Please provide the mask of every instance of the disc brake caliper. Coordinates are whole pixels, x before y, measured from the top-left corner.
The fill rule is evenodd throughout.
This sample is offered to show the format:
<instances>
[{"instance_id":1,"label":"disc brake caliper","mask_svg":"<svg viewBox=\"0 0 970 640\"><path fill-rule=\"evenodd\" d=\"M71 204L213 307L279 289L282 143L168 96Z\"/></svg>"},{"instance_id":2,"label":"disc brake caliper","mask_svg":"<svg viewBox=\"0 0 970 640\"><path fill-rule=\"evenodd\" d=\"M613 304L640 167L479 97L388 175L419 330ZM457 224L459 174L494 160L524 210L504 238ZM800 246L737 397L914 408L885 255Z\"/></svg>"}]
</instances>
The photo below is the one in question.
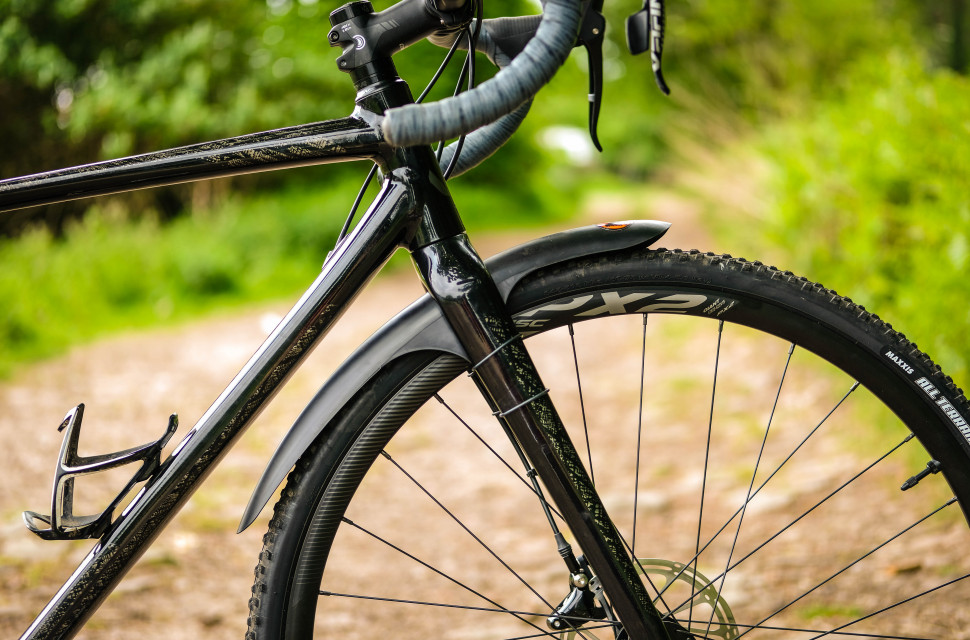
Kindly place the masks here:
<instances>
[{"instance_id":1,"label":"disc brake caliper","mask_svg":"<svg viewBox=\"0 0 970 640\"><path fill-rule=\"evenodd\" d=\"M684 603L662 617L669 640L696 640L703 638L722 640L735 640L740 634L730 607L719 594L715 585L695 568L674 561L650 558L637 559L640 572L662 593L670 592L667 597ZM581 555L578 559L582 572L570 576L571 591L547 620L548 627L559 632L561 640L572 640L580 637L602 640L608 637L618 640L629 640L627 635L614 615L601 586ZM608 635L596 631L595 625L580 631L581 626L601 620Z\"/></svg>"},{"instance_id":2,"label":"disc brake caliper","mask_svg":"<svg viewBox=\"0 0 970 640\"><path fill-rule=\"evenodd\" d=\"M590 621L603 620L608 614L597 599L603 593L597 579L588 575L589 570L584 558L580 556L579 560L584 570L570 575L571 591L547 620L548 627L555 631L564 631L577 628Z\"/></svg>"}]
</instances>

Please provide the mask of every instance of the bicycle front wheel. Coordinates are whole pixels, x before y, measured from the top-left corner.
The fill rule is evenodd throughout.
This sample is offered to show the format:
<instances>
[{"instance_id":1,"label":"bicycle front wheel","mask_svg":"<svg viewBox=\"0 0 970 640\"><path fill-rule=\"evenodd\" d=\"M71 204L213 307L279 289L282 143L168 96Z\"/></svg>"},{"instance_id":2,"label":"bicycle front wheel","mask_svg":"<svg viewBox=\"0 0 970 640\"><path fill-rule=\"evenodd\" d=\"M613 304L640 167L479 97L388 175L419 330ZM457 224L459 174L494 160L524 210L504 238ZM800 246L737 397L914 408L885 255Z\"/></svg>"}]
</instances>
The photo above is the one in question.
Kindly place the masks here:
<instances>
[{"instance_id":1,"label":"bicycle front wheel","mask_svg":"<svg viewBox=\"0 0 970 640\"><path fill-rule=\"evenodd\" d=\"M593 481L673 638L970 638L970 611L958 604L970 597L970 537L964 513L970 497L969 407L963 395L918 348L870 313L818 285L763 265L711 254L642 249L573 261L533 273L514 289L508 304ZM557 551L550 523L564 529L553 505L546 505L513 445L453 356L415 354L390 364L345 408L297 464L276 507L258 564L251 603L250 637L624 638L595 579L572 581Z\"/></svg>"}]
</instances>

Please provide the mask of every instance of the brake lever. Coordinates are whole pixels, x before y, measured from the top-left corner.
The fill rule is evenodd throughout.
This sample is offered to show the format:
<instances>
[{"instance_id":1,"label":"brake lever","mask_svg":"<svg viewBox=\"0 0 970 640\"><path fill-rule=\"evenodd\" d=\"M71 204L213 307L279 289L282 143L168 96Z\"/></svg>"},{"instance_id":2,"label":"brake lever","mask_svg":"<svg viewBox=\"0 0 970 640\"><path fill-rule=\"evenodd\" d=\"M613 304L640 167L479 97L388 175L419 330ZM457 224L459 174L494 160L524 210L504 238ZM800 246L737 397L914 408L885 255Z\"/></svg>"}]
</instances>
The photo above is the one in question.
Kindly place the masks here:
<instances>
[{"instance_id":1,"label":"brake lever","mask_svg":"<svg viewBox=\"0 0 970 640\"><path fill-rule=\"evenodd\" d=\"M664 95L669 95L670 91L664 80L661 67L665 29L665 15L664 0L644 0L644 4L642 9L627 19L626 28L628 46L632 54L637 55L649 49L651 56L652 69L658 86Z\"/></svg>"},{"instance_id":2,"label":"brake lever","mask_svg":"<svg viewBox=\"0 0 970 640\"><path fill-rule=\"evenodd\" d=\"M589 81L588 88L589 112L589 130L592 141L597 150L602 151L601 145L598 139L597 130L598 120L602 102L603 84L603 55L602 51L606 21L602 14L603 0L589 0L583 3L583 16L577 41L577 45L582 45L587 51Z\"/></svg>"}]
</instances>

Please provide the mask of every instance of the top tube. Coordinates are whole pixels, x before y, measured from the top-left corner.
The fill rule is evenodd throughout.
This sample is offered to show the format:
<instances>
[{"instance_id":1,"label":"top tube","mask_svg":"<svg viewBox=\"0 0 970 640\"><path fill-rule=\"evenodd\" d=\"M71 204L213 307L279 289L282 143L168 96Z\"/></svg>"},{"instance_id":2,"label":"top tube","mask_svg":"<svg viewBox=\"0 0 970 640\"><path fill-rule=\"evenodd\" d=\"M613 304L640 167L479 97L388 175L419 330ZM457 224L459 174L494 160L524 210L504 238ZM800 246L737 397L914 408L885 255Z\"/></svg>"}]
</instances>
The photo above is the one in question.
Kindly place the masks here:
<instances>
[{"instance_id":1,"label":"top tube","mask_svg":"<svg viewBox=\"0 0 970 640\"><path fill-rule=\"evenodd\" d=\"M376 128L359 117L347 117L203 143L0 181L0 212L86 197L111 194L138 189L308 165L378 158L384 149L382 136Z\"/></svg>"}]
</instances>

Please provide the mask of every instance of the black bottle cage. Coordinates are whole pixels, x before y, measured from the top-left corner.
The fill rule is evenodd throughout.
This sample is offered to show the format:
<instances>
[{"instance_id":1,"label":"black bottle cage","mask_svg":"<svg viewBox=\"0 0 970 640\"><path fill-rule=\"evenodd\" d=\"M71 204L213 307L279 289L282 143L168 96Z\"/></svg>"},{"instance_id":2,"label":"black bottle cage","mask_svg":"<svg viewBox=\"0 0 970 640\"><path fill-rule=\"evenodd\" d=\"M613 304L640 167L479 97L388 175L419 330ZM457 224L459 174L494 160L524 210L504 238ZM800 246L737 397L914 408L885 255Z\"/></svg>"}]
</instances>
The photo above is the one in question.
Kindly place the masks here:
<instances>
[{"instance_id":1,"label":"black bottle cage","mask_svg":"<svg viewBox=\"0 0 970 640\"><path fill-rule=\"evenodd\" d=\"M67 413L57 430L65 432L55 472L50 517L26 510L23 514L25 524L29 530L44 539L69 539L98 538L106 531L111 523L114 510L136 484L150 479L160 466L160 452L178 428L178 418L173 413L161 438L148 444L114 453L83 457L77 454L78 444L85 405L81 404ZM99 472L140 461L142 465L114 500L98 515L79 516L73 513L74 481L77 476Z\"/></svg>"}]
</instances>

